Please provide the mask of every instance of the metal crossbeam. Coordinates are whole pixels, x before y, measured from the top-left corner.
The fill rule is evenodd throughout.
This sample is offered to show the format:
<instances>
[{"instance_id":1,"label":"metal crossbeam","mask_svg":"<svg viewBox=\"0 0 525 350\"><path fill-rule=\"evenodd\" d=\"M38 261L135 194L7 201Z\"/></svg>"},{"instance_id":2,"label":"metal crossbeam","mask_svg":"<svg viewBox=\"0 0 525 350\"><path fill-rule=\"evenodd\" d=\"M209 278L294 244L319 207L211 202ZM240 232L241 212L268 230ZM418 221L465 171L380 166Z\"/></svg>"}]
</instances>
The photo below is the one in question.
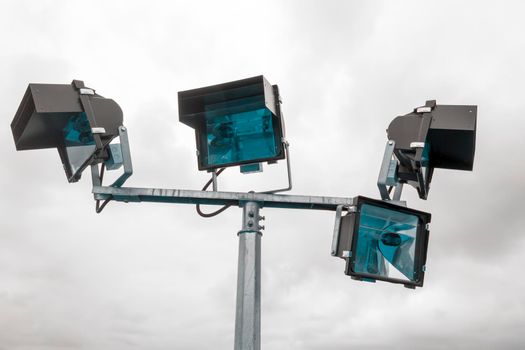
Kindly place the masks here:
<instances>
[{"instance_id":1,"label":"metal crossbeam","mask_svg":"<svg viewBox=\"0 0 525 350\"><path fill-rule=\"evenodd\" d=\"M229 205L242 206L246 202L257 202L262 207L267 207L297 209L307 209L335 211L339 205L352 205L352 198L336 197L293 195L276 194L232 192L223 192L171 189L136 188L124 187L119 188L103 186L93 186L93 192L96 200L103 200L110 199L115 201L128 202L146 202L169 203L194 204L223 205Z\"/></svg>"}]
</instances>

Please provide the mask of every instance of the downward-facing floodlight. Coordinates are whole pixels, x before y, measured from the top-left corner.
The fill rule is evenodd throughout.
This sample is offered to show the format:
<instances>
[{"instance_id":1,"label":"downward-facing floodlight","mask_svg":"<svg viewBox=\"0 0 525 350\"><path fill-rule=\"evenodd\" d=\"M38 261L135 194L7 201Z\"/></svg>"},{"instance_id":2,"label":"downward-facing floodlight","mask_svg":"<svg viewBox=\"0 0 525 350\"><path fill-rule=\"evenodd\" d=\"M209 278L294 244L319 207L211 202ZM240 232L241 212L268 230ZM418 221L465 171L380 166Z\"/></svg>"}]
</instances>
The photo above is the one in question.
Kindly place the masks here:
<instances>
[{"instance_id":1,"label":"downward-facing floodlight","mask_svg":"<svg viewBox=\"0 0 525 350\"><path fill-rule=\"evenodd\" d=\"M266 162L273 162L285 158L283 124L280 108L278 85L272 85L262 76L255 77L207 87L178 92L180 121L194 128L196 137L199 170L209 170L238 165L245 165Z\"/></svg>"},{"instance_id":2,"label":"downward-facing floodlight","mask_svg":"<svg viewBox=\"0 0 525 350\"><path fill-rule=\"evenodd\" d=\"M425 106L417 108L409 114L395 118L391 123L387 130L389 142L388 142L382 169L378 183L383 199L390 199L384 187L407 183L416 188L420 198L427 199L434 168L442 168L460 170L472 170L475 150L477 105L437 105L435 101L427 101ZM397 160L390 160L392 152Z\"/></svg>"},{"instance_id":3,"label":"downward-facing floodlight","mask_svg":"<svg viewBox=\"0 0 525 350\"><path fill-rule=\"evenodd\" d=\"M60 156L69 182L75 182L79 180L82 172L87 166L110 158L108 152L108 146L112 139L119 135L119 129L123 121L122 111L116 102L96 94L94 90L85 87L82 81L75 80L70 84L29 84L21 103L11 124L14 139L17 150L25 150L49 148L57 148Z\"/></svg>"},{"instance_id":4,"label":"downward-facing floodlight","mask_svg":"<svg viewBox=\"0 0 525 350\"><path fill-rule=\"evenodd\" d=\"M332 255L337 256L346 260L345 273L355 279L369 281L381 280L390 282L403 284L407 287L412 288L423 285L429 232L430 214L382 201L359 196L354 201L354 205L348 208L346 216L338 216L332 249Z\"/></svg>"}]
</instances>

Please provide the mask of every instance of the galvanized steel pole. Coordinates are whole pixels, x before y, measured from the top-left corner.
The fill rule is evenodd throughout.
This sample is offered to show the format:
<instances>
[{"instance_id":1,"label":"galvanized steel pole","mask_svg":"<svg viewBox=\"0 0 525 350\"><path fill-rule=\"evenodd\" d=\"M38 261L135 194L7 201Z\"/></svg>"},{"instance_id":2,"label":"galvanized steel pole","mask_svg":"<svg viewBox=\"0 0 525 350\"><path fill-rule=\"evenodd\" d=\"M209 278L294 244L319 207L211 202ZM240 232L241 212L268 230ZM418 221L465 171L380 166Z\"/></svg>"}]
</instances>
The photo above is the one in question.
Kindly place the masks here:
<instances>
[{"instance_id":1,"label":"galvanized steel pole","mask_svg":"<svg viewBox=\"0 0 525 350\"><path fill-rule=\"evenodd\" d=\"M261 230L265 228L259 225L259 220L264 219L259 214L259 203L251 201L243 203L243 218L242 229L238 232L239 240L238 273L237 286L237 303L236 308L235 331L234 350L260 350L261 338L261 305L261 237L262 235Z\"/></svg>"}]
</instances>

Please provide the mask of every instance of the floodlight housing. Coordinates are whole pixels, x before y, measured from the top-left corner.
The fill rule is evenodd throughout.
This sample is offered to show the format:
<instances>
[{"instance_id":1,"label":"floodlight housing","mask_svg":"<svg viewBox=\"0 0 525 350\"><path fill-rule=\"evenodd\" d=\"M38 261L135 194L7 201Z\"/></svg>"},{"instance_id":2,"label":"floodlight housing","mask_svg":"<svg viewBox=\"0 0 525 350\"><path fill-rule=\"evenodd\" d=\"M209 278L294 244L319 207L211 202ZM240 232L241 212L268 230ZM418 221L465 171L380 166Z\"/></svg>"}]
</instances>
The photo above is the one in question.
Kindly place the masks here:
<instances>
[{"instance_id":1,"label":"floodlight housing","mask_svg":"<svg viewBox=\"0 0 525 350\"><path fill-rule=\"evenodd\" d=\"M394 154L399 161L399 166L397 170L397 176L400 183L408 183L417 189L419 196L423 199L427 198L432 175L435 168L441 168L459 170L472 170L475 152L477 105L437 105L435 100L425 102L425 106L419 107L409 114L395 118L387 129L388 139L395 142Z\"/></svg>"},{"instance_id":2,"label":"floodlight housing","mask_svg":"<svg viewBox=\"0 0 525 350\"><path fill-rule=\"evenodd\" d=\"M103 161L109 157L106 148L114 137L119 135L118 127L122 125L123 119L122 110L116 102L96 94L94 90L85 87L83 81L75 80L70 84L29 84L24 96L11 124L16 150L26 150L50 148L57 148L69 182L75 182L79 180L82 172L88 165Z\"/></svg>"},{"instance_id":3,"label":"floodlight housing","mask_svg":"<svg viewBox=\"0 0 525 350\"><path fill-rule=\"evenodd\" d=\"M402 284L409 288L422 287L424 278L431 214L379 200L359 196L354 199L354 205L349 208L347 215L341 217L336 247L332 254L346 260L345 274L359 280L372 281L379 280Z\"/></svg>"},{"instance_id":4,"label":"floodlight housing","mask_svg":"<svg viewBox=\"0 0 525 350\"><path fill-rule=\"evenodd\" d=\"M195 129L199 170L206 170L210 171L218 168L265 162L271 163L285 158L285 151L283 146L284 134L283 122L281 114L279 92L277 85L271 85L262 75L255 77L207 87L178 92L179 112L179 121Z\"/></svg>"}]
</instances>

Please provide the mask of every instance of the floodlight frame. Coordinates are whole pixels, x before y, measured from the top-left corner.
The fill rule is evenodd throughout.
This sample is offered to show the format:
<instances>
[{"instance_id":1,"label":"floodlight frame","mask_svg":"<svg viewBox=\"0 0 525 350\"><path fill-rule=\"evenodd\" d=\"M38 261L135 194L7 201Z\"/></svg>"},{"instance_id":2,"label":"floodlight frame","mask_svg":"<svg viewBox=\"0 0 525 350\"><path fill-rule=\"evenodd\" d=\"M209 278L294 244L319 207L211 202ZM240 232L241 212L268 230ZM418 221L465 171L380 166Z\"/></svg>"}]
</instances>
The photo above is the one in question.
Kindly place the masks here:
<instances>
[{"instance_id":1,"label":"floodlight frame","mask_svg":"<svg viewBox=\"0 0 525 350\"><path fill-rule=\"evenodd\" d=\"M378 280L397 284L401 284L408 288L423 287L429 238L429 231L431 214L421 211L393 203L361 196L353 197L353 204L350 206L341 206L336 209L336 217L331 255L339 257L346 261L345 270L345 274L351 276L352 279L374 282ZM359 272L354 271L352 267L355 263L358 238L358 232L360 225L361 208L365 203L374 206L415 216L419 219L416 234L416 245L414 253L414 270L416 277L414 281ZM345 210L347 215L342 215Z\"/></svg>"},{"instance_id":2,"label":"floodlight frame","mask_svg":"<svg viewBox=\"0 0 525 350\"><path fill-rule=\"evenodd\" d=\"M456 170L473 170L476 143L477 105L438 105L435 100L427 100L424 106L414 108L411 113L393 118L387 130L388 140L378 181L378 185L382 199L389 201L390 197L386 190L386 186L396 187L396 196L400 196L403 184L409 184L416 189L420 198L427 200L435 167Z\"/></svg>"},{"instance_id":3,"label":"floodlight frame","mask_svg":"<svg viewBox=\"0 0 525 350\"><path fill-rule=\"evenodd\" d=\"M254 163L267 163L271 164L286 158L286 152L284 144L286 141L284 121L281 109L282 100L280 96L278 85L271 85L262 74L254 77L193 89L178 92L179 108L179 121L195 129L195 136L197 151L197 162L199 171L205 170L209 172L222 168L253 164ZM212 93L219 94L229 90L240 89L252 84L262 84L262 89L264 96L265 107L269 109L272 114L272 125L275 138L275 145L277 149L277 155L270 157L264 157L243 161L239 161L221 164L206 164L204 160L207 153L207 146L205 121L203 117L204 112L200 110L196 111L189 110L181 101L202 95Z\"/></svg>"},{"instance_id":4,"label":"floodlight frame","mask_svg":"<svg viewBox=\"0 0 525 350\"><path fill-rule=\"evenodd\" d=\"M123 114L119 105L113 100L97 94L94 89L87 88L82 80L74 80L69 84L43 84L33 83L29 84L11 124L11 127L17 150L29 150L47 148L57 148L68 182L77 182L80 178L82 173L89 165L102 162L108 157L107 147L118 134L118 127L123 123ZM65 122L73 116L81 116L86 118L90 128L90 132L94 145L94 149L90 156L81 163L76 171L71 168L66 143L61 134Z\"/></svg>"}]
</instances>

